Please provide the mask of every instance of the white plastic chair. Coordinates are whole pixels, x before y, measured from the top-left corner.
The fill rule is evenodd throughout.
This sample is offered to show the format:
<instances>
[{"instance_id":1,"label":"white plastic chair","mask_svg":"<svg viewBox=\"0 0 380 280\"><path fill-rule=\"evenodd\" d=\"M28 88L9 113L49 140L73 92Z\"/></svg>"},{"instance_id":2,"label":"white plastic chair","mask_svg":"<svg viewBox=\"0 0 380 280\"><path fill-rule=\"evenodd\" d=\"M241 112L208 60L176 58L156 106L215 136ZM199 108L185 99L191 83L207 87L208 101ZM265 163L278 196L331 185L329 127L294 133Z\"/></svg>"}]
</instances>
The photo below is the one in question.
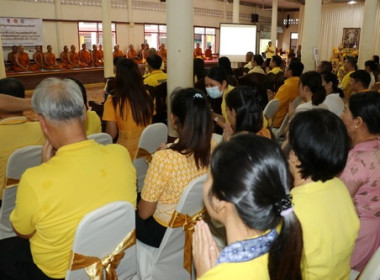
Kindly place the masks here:
<instances>
[{"instance_id":1,"label":"white plastic chair","mask_svg":"<svg viewBox=\"0 0 380 280\"><path fill-rule=\"evenodd\" d=\"M178 279L184 280L189 279L195 279L195 274L193 269L192 277L183 267L184 255L185 234L182 227L176 228L167 228L164 236L159 248L155 248L147 245L137 240L137 251L138 275L141 280L155 280ZM185 189L176 208L177 212L192 216L198 213L204 208L202 187L208 175L203 175L189 183L189 184Z\"/></svg>"},{"instance_id":2,"label":"white plastic chair","mask_svg":"<svg viewBox=\"0 0 380 280\"><path fill-rule=\"evenodd\" d=\"M380 246L367 264L364 269L361 273L358 279L361 280L379 280L380 278Z\"/></svg>"},{"instance_id":3,"label":"white plastic chair","mask_svg":"<svg viewBox=\"0 0 380 280\"><path fill-rule=\"evenodd\" d=\"M286 127L289 121L289 116L287 113L284 119L279 128L271 128L271 130L274 136L277 143L284 134L285 127Z\"/></svg>"},{"instance_id":4,"label":"white plastic chair","mask_svg":"<svg viewBox=\"0 0 380 280\"><path fill-rule=\"evenodd\" d=\"M213 133L212 136L212 140L216 142L218 144L222 142L223 140L223 135L217 134L218 133Z\"/></svg>"},{"instance_id":5,"label":"white plastic chair","mask_svg":"<svg viewBox=\"0 0 380 280\"><path fill-rule=\"evenodd\" d=\"M89 213L83 217L77 228L74 239L72 250L75 253L90 257L96 257L100 259L104 258L114 251L117 246L121 243L126 236L135 230L135 210L131 203L124 201L117 201L108 204ZM124 250L125 254L121 260L116 270L117 278L124 280L132 279L136 274L136 244ZM65 280L90 280L89 276L86 273L85 268L74 270L68 270L66 276ZM71 267L73 259L72 258L68 267Z\"/></svg>"},{"instance_id":6,"label":"white plastic chair","mask_svg":"<svg viewBox=\"0 0 380 280\"><path fill-rule=\"evenodd\" d=\"M5 175L6 177L6 181L8 186L3 190L3 197L2 206L0 209L0 240L11 237L16 236L9 219L11 213L15 206L15 203L18 183L26 169L36 166L41 165L41 160L42 146L36 146L28 146L15 150L10 156L7 163Z\"/></svg>"},{"instance_id":7,"label":"white plastic chair","mask_svg":"<svg viewBox=\"0 0 380 280\"><path fill-rule=\"evenodd\" d=\"M109 134L105 133L97 133L86 136L88 139L92 139L96 141L97 143L105 145L111 144L113 143L113 139L112 138Z\"/></svg>"},{"instance_id":8,"label":"white plastic chair","mask_svg":"<svg viewBox=\"0 0 380 280\"><path fill-rule=\"evenodd\" d=\"M271 119L277 112L279 108L280 102L278 99L272 99L272 100L268 102L263 111L264 114L267 119Z\"/></svg>"},{"instance_id":9,"label":"white plastic chair","mask_svg":"<svg viewBox=\"0 0 380 280\"><path fill-rule=\"evenodd\" d=\"M167 142L168 129L166 125L162 123L156 123L148 126L144 129L140 137L138 146L138 150L140 150L136 153L136 157L133 161L133 164L136 169L137 181L137 191L141 192L148 167L148 163L146 161L145 157L139 157L139 151L140 151L143 150L152 155L159 147L163 143Z\"/></svg>"}]
</instances>

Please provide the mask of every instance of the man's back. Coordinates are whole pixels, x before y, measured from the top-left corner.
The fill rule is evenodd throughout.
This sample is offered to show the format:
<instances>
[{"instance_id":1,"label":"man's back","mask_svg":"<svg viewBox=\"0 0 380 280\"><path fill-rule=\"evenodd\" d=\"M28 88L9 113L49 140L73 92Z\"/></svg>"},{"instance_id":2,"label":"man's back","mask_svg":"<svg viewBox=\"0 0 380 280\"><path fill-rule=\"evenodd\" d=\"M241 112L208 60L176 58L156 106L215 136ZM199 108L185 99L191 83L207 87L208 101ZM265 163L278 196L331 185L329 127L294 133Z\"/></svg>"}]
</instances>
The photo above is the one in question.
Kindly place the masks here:
<instances>
[{"instance_id":1,"label":"man's back","mask_svg":"<svg viewBox=\"0 0 380 280\"><path fill-rule=\"evenodd\" d=\"M30 240L32 254L34 262L44 273L53 278L63 278L66 272L73 240L77 225L84 215L112 201L128 201L136 206L136 174L128 153L124 147L117 145L110 145L104 146L96 143L92 140L87 140L64 146L58 149L57 154L47 162L37 167L27 170L21 179L16 200L16 207L11 216L12 223L17 232L24 234L29 234L36 230L36 232Z\"/></svg>"}]
</instances>

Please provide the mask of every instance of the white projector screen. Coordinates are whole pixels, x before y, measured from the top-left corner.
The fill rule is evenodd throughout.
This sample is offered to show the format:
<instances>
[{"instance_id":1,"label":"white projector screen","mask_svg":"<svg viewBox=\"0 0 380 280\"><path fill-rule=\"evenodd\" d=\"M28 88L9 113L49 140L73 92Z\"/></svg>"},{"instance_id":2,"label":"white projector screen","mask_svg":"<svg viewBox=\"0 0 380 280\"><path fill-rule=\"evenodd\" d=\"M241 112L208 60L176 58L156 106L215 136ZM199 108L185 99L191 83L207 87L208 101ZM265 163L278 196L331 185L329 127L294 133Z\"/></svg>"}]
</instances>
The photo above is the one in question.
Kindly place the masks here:
<instances>
[{"instance_id":1,"label":"white projector screen","mask_svg":"<svg viewBox=\"0 0 380 280\"><path fill-rule=\"evenodd\" d=\"M220 23L220 37L219 56L225 56L229 58L231 62L241 62L245 61L246 52L251 51L255 54L256 52L256 45L257 27L256 25L232 24Z\"/></svg>"}]
</instances>

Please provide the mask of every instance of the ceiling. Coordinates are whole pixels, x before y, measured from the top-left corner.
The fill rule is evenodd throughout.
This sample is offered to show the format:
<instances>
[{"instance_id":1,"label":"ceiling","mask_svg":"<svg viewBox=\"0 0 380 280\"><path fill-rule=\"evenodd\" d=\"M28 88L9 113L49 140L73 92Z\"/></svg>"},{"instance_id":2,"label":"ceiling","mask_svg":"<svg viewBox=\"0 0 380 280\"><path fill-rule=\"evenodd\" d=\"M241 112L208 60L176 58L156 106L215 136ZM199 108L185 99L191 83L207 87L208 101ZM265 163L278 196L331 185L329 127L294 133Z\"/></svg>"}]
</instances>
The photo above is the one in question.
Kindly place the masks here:
<instances>
[{"instance_id":1,"label":"ceiling","mask_svg":"<svg viewBox=\"0 0 380 280\"><path fill-rule=\"evenodd\" d=\"M305 0L278 0L278 8L284 10L298 10L301 5L305 3ZM240 0L240 3L244 5L262 7L267 8L271 8L272 6L272 0ZM322 0L323 3L345 3L349 1L350 0ZM234 0L227 0L228 2L232 2ZM365 0L358 0L358 2L362 2Z\"/></svg>"}]
</instances>

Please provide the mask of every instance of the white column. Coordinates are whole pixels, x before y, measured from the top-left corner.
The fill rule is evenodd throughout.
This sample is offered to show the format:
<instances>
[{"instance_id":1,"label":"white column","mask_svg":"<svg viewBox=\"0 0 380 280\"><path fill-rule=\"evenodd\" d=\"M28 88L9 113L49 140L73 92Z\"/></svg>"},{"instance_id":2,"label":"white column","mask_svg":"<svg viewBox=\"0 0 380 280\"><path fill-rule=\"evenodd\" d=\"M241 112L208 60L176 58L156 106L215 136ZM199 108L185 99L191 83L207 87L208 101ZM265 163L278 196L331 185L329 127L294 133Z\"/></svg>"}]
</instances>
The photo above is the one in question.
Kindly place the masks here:
<instances>
[{"instance_id":1,"label":"white column","mask_svg":"<svg viewBox=\"0 0 380 280\"><path fill-rule=\"evenodd\" d=\"M5 78L6 76L5 68L4 57L2 44L1 35L0 37L0 79Z\"/></svg>"},{"instance_id":2,"label":"white column","mask_svg":"<svg viewBox=\"0 0 380 280\"><path fill-rule=\"evenodd\" d=\"M110 14L111 4L111 0L102 0L102 26L103 30L102 34L103 38L104 60L104 77L109 77L113 75L113 66L112 45L112 41L111 20Z\"/></svg>"},{"instance_id":3,"label":"white column","mask_svg":"<svg viewBox=\"0 0 380 280\"><path fill-rule=\"evenodd\" d=\"M362 25L361 32L359 47L359 53L358 68L364 69L364 65L365 61L372 59L373 54L375 53L374 46L375 22L378 5L378 0L366 0L364 5L364 9Z\"/></svg>"},{"instance_id":4,"label":"white column","mask_svg":"<svg viewBox=\"0 0 380 280\"><path fill-rule=\"evenodd\" d=\"M167 62L168 86L168 96L167 100L168 108L168 116L170 113L170 98L173 90L179 87L185 88L188 87L193 87L193 8L193 1L185 0L167 0L167 49L168 53ZM178 136L169 123L169 135L174 137Z\"/></svg>"},{"instance_id":5,"label":"white column","mask_svg":"<svg viewBox=\"0 0 380 280\"><path fill-rule=\"evenodd\" d=\"M61 0L55 0L55 17L57 21L56 24L57 42L57 50L55 50L55 53L60 54L63 48L63 30L62 23L60 20L62 19L62 15Z\"/></svg>"},{"instance_id":6,"label":"white column","mask_svg":"<svg viewBox=\"0 0 380 280\"><path fill-rule=\"evenodd\" d=\"M133 9L132 0L129 0L127 1L128 5L128 20L130 24L129 26L128 35L128 40L129 44L131 43L132 39L132 28L134 28L135 22L134 24L133 13ZM137 46L134 47L137 49Z\"/></svg>"},{"instance_id":7,"label":"white column","mask_svg":"<svg viewBox=\"0 0 380 280\"><path fill-rule=\"evenodd\" d=\"M277 37L278 19L278 0L273 0L272 3L272 10L271 29L271 38L272 44L276 50L277 44Z\"/></svg>"},{"instance_id":8,"label":"white column","mask_svg":"<svg viewBox=\"0 0 380 280\"><path fill-rule=\"evenodd\" d=\"M239 20L240 14L240 0L233 0L233 23L237 23L237 24L241 21Z\"/></svg>"},{"instance_id":9,"label":"white column","mask_svg":"<svg viewBox=\"0 0 380 280\"><path fill-rule=\"evenodd\" d=\"M316 65L313 53L313 49L319 47L321 22L322 4L322 0L306 0L305 5L304 20L302 32L302 39L301 43L302 47L302 62L304 65L304 72L311 71L316 69Z\"/></svg>"}]
</instances>

